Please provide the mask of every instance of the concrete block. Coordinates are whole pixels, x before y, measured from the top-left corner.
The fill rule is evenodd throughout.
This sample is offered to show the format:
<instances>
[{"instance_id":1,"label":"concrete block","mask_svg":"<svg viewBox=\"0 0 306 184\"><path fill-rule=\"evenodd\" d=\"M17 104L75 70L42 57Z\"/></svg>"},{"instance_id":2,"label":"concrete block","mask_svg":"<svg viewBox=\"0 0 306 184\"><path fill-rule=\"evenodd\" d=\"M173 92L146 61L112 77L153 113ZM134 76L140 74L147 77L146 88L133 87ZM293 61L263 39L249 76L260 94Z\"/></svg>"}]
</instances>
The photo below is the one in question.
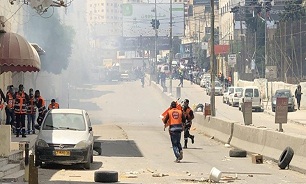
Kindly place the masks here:
<instances>
[{"instance_id":1,"label":"concrete block","mask_svg":"<svg viewBox=\"0 0 306 184\"><path fill-rule=\"evenodd\" d=\"M11 145L11 126L9 125L0 125L0 141L1 139L0 144L0 156L4 157L8 157L10 153L11 149L10 147Z\"/></svg>"},{"instance_id":2,"label":"concrete block","mask_svg":"<svg viewBox=\"0 0 306 184\"><path fill-rule=\"evenodd\" d=\"M252 163L257 164L262 164L263 162L263 156L260 154L252 154Z\"/></svg>"}]
</instances>

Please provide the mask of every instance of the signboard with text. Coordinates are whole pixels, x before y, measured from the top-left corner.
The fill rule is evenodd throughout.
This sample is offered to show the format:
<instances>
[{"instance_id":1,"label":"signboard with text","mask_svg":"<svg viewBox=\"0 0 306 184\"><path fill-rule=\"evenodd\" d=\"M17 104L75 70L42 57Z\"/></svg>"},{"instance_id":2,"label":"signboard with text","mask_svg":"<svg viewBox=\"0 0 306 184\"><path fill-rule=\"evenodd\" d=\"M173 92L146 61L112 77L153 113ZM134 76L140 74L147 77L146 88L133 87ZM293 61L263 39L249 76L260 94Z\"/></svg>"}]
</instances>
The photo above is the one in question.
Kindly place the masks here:
<instances>
[{"instance_id":1,"label":"signboard with text","mask_svg":"<svg viewBox=\"0 0 306 184\"><path fill-rule=\"evenodd\" d=\"M234 66L236 63L236 54L228 54L228 65L234 67Z\"/></svg>"},{"instance_id":2,"label":"signboard with text","mask_svg":"<svg viewBox=\"0 0 306 184\"><path fill-rule=\"evenodd\" d=\"M252 101L245 101L243 104L242 110L244 119L244 124L247 125L251 125L252 123Z\"/></svg>"},{"instance_id":3,"label":"signboard with text","mask_svg":"<svg viewBox=\"0 0 306 184\"><path fill-rule=\"evenodd\" d=\"M288 107L288 98L286 97L278 97L276 100L275 118L275 122L276 124L280 124L287 123Z\"/></svg>"}]
</instances>

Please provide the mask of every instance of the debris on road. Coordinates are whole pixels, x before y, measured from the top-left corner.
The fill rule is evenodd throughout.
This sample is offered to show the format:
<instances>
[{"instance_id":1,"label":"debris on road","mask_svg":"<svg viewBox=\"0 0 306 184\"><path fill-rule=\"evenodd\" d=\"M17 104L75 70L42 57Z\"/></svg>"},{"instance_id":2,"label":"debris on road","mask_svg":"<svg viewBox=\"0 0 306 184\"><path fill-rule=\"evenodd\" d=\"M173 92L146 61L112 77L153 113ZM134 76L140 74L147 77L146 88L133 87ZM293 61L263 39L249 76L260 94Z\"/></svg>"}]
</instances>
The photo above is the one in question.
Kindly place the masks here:
<instances>
[{"instance_id":1,"label":"debris on road","mask_svg":"<svg viewBox=\"0 0 306 184\"><path fill-rule=\"evenodd\" d=\"M159 173L155 173L151 175L154 177L159 177L170 176L167 174Z\"/></svg>"}]
</instances>

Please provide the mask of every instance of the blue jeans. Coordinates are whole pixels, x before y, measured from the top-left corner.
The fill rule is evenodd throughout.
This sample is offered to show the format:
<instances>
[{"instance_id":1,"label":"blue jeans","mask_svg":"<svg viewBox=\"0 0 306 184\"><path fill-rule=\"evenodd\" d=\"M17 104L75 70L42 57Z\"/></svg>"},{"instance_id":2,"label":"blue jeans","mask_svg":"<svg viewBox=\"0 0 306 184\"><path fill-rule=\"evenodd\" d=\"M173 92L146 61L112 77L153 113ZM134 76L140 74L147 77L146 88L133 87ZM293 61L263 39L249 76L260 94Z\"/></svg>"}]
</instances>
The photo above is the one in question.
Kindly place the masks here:
<instances>
[{"instance_id":1,"label":"blue jeans","mask_svg":"<svg viewBox=\"0 0 306 184\"><path fill-rule=\"evenodd\" d=\"M181 142L180 144L181 136L181 132L179 131L177 132L170 132L170 136L173 150L176 157L177 158L181 157L180 156L180 152L182 149Z\"/></svg>"},{"instance_id":2,"label":"blue jeans","mask_svg":"<svg viewBox=\"0 0 306 184\"><path fill-rule=\"evenodd\" d=\"M28 124L26 125L28 125L27 127L28 133L31 129L34 133L35 131L34 126L35 124L36 114L27 114L27 118Z\"/></svg>"}]
</instances>

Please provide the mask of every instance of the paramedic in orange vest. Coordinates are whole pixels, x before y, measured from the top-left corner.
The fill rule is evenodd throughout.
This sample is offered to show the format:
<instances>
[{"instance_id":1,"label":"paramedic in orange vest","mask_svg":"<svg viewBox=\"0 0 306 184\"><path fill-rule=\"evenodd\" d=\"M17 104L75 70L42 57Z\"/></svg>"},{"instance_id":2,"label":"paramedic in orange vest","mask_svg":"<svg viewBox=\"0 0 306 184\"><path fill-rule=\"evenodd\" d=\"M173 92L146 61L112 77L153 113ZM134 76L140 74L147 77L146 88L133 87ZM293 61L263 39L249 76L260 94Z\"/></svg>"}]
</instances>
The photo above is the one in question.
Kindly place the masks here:
<instances>
[{"instance_id":1,"label":"paramedic in orange vest","mask_svg":"<svg viewBox=\"0 0 306 184\"><path fill-rule=\"evenodd\" d=\"M37 122L39 125L40 126L44 118L47 111L45 104L45 101L40 94L40 92L41 91L37 90L35 92L35 101L38 111L38 115Z\"/></svg>"},{"instance_id":2,"label":"paramedic in orange vest","mask_svg":"<svg viewBox=\"0 0 306 184\"><path fill-rule=\"evenodd\" d=\"M16 119L16 137L20 137L19 136L21 130L22 136L22 137L26 137L25 132L25 118L27 109L26 108L26 104L28 103L29 99L29 98L28 94L24 92L24 88L22 84L21 85L20 83L18 92L15 93L15 101L14 108Z\"/></svg>"},{"instance_id":3,"label":"paramedic in orange vest","mask_svg":"<svg viewBox=\"0 0 306 184\"><path fill-rule=\"evenodd\" d=\"M34 92L32 88L30 88L29 91L29 100L27 106L27 120L28 124L27 129L29 135L32 131L32 133L35 134L35 128L34 128L36 116L36 110L37 108L35 103Z\"/></svg>"},{"instance_id":4,"label":"paramedic in orange vest","mask_svg":"<svg viewBox=\"0 0 306 184\"><path fill-rule=\"evenodd\" d=\"M14 90L13 85L11 85L7 87L8 91L6 94L6 105L5 109L6 115L6 125L11 125L11 128L14 124L15 120L14 105L15 101L14 96Z\"/></svg>"},{"instance_id":5,"label":"paramedic in orange vest","mask_svg":"<svg viewBox=\"0 0 306 184\"><path fill-rule=\"evenodd\" d=\"M173 150L176 158L175 162L178 163L182 160L183 156L183 152L182 147L180 142L181 138L181 133L183 130L183 122L185 122L185 117L183 114L182 110L177 109L177 104L174 100L172 103L171 101L170 109L167 113L163 121L165 125L166 125L168 121L169 126L169 132L171 140Z\"/></svg>"},{"instance_id":6,"label":"paramedic in orange vest","mask_svg":"<svg viewBox=\"0 0 306 184\"><path fill-rule=\"evenodd\" d=\"M191 135L190 132L189 133L192 123L192 119L194 119L194 115L193 111L189 106L189 100L187 99L184 100L183 109L183 113L186 119L187 120L183 123L184 129L184 146L183 148L187 149L188 138L190 138L193 145L194 141L194 135Z\"/></svg>"},{"instance_id":7,"label":"paramedic in orange vest","mask_svg":"<svg viewBox=\"0 0 306 184\"><path fill-rule=\"evenodd\" d=\"M55 109L59 109L59 105L56 101L55 103L55 99L52 99L51 102L48 107L48 110Z\"/></svg>"}]
</instances>

